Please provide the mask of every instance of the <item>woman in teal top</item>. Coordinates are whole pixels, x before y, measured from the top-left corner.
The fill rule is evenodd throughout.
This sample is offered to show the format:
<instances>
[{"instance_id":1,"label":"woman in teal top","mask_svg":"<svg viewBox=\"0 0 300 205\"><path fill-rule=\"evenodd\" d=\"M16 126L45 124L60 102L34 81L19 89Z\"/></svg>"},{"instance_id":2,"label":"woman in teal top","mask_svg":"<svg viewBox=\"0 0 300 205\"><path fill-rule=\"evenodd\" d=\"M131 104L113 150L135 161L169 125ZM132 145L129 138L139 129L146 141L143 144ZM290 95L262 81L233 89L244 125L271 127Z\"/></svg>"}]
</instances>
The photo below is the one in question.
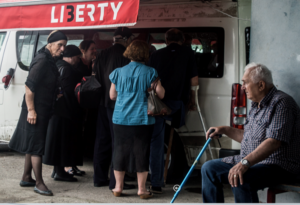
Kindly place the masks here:
<instances>
[{"instance_id":1,"label":"woman in teal top","mask_svg":"<svg viewBox=\"0 0 300 205\"><path fill-rule=\"evenodd\" d=\"M154 82L158 75L155 69L144 64L144 62L147 62L149 57L149 48L146 42L135 40L127 48L124 54L124 56L130 59L131 63L121 68L114 70L109 77L112 83L110 90L110 97L112 100L116 100L113 116L114 142L113 167L116 180L116 184L115 189L112 190L115 196L121 196L122 194L125 171L130 172L137 172L138 184L138 195L143 199L152 197L152 193L148 192L146 188L146 181L149 169L150 142L155 122L155 118L147 115L148 103L147 104L148 94L147 89L153 86L152 82ZM165 91L160 82L158 82L156 89L157 94L162 100Z\"/></svg>"}]
</instances>

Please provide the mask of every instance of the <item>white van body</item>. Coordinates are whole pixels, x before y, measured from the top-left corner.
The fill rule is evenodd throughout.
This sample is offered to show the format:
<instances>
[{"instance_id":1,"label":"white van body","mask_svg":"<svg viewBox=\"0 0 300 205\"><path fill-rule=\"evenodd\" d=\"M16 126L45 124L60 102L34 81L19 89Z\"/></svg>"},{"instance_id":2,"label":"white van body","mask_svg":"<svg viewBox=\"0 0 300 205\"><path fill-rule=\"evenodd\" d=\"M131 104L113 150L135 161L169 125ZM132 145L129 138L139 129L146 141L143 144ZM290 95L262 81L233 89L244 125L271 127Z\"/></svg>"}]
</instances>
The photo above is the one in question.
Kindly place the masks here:
<instances>
[{"instance_id":1,"label":"white van body","mask_svg":"<svg viewBox=\"0 0 300 205\"><path fill-rule=\"evenodd\" d=\"M130 28L135 29L177 28L182 29L187 28L191 29L195 28L222 28L224 31L224 62L223 77L206 78L199 77L199 84L198 99L206 127L225 125L230 125L231 95L231 88L233 83L241 83L241 79L246 62L245 28L250 26L250 22L251 0L240 0L237 2L230 0L225 0L206 2L199 1L199 2L183 0L175 1L142 0L140 6L139 14L137 24ZM18 63L17 52L17 31L8 31L3 39L1 38L4 34L0 32L0 39L1 46L0 59L0 78L6 75L8 69L12 68L16 69L14 77L11 81L9 88L6 91L2 82L0 82L0 140L4 140L9 141L13 133L18 121L21 109L21 105L25 91L24 84L28 75L28 71L21 69ZM184 146L186 156L188 164L192 165L195 159L205 142L205 137L198 113L195 111L190 111L186 117L186 125L181 128L176 130ZM240 144L224 136L221 140L222 148L233 149L240 149ZM219 146L217 142L211 142L214 158L218 158L218 154ZM201 159L196 168L200 168L203 163L211 158L208 150ZM35 52L28 48L30 57L30 52Z\"/></svg>"}]
</instances>

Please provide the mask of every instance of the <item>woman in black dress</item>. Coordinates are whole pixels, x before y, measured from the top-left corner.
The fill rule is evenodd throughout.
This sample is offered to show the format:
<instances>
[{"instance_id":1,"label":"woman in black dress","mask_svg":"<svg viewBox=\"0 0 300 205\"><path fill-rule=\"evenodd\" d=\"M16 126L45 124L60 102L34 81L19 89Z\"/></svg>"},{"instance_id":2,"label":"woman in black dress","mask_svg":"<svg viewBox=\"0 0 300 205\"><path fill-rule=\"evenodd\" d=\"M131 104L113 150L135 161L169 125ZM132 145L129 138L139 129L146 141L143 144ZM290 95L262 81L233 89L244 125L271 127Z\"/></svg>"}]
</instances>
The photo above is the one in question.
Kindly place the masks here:
<instances>
[{"instance_id":1,"label":"woman in black dress","mask_svg":"<svg viewBox=\"0 0 300 205\"><path fill-rule=\"evenodd\" d=\"M85 172L77 168L77 166L83 166L83 151L86 157L93 156L93 151L94 143L96 132L97 113L98 113L96 109L84 109L81 123L80 128L81 129L77 134L80 140L78 142L77 157L76 155L77 162L76 166L70 167L66 167L65 170L78 176L85 174ZM82 53L82 57L78 67L83 73L83 76L91 76L92 72L92 63L95 58L97 53L96 46L95 42L91 40L85 40L80 43L79 48Z\"/></svg>"},{"instance_id":2,"label":"woman in black dress","mask_svg":"<svg viewBox=\"0 0 300 205\"><path fill-rule=\"evenodd\" d=\"M57 90L57 82L59 75L57 67L54 58L60 56L64 49L67 42L67 38L61 31L54 31L48 36L47 45L38 51L37 55L30 64L29 73L25 85L25 93L20 116L16 129L9 144L10 149L26 154L24 171L20 186L24 187L34 186L34 191L42 195L52 196L53 195L52 191L48 189L43 180L42 175L42 155L44 154L46 135L49 120L51 116L53 106L55 99L59 97ZM33 169L35 175L36 181L32 179L31 173Z\"/></svg>"},{"instance_id":3,"label":"woman in black dress","mask_svg":"<svg viewBox=\"0 0 300 205\"><path fill-rule=\"evenodd\" d=\"M80 127L82 119L82 111L76 99L74 92L76 85L80 82L84 75L84 71L78 67L82 54L79 48L74 45L68 45L65 49L63 56L63 59L57 61L56 64L60 73L60 84L63 95L55 104L54 114L51 118L48 126L46 142L45 154L43 158L43 163L49 165L54 165L54 170L52 176L56 181L64 181L73 182L78 180L64 170L65 167L73 167L77 165L82 165L82 161L77 160L77 155L80 149L80 135L77 134L81 131Z\"/></svg>"}]
</instances>

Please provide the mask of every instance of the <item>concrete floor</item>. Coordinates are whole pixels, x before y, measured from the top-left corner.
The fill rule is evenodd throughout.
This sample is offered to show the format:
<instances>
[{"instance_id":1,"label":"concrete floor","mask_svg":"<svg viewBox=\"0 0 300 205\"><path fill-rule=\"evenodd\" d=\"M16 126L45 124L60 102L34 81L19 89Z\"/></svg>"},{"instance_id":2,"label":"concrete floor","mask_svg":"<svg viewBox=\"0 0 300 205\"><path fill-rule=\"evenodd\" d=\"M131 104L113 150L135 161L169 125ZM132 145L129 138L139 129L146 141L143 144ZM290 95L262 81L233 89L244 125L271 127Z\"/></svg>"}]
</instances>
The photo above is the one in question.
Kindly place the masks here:
<instances>
[{"instance_id":1,"label":"concrete floor","mask_svg":"<svg viewBox=\"0 0 300 205\"><path fill-rule=\"evenodd\" d=\"M42 196L33 192L33 188L23 188L19 186L19 184L23 171L24 159L24 155L13 152L0 152L0 203L169 203L175 193L173 190L173 184L168 184L163 190L164 194L155 194L153 198L146 200L141 200L136 194L138 189L130 190L126 190L123 192L131 195L127 197L114 197L108 187L95 188L93 185L93 166L91 160L85 160L84 165L81 169L88 173L83 177L77 177L79 182L73 182L71 183L54 181L50 176L54 167L43 165L43 174L46 185L53 191L54 195L53 197ZM178 196L175 203L202 203L201 188L201 179L198 177L192 177L188 182ZM224 187L225 203L233 203L234 201L233 195L229 186ZM135 182L128 182L132 184L138 184Z\"/></svg>"}]
</instances>

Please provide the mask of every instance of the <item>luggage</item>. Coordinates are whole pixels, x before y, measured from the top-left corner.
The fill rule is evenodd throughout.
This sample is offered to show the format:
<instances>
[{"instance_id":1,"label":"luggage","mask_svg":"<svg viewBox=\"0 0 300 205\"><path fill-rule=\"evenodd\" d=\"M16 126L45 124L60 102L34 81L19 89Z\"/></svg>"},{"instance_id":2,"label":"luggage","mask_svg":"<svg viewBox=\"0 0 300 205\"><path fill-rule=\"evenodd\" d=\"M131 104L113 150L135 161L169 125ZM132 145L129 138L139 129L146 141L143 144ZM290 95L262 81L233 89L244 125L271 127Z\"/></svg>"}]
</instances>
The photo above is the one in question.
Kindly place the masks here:
<instances>
[{"instance_id":1,"label":"luggage","mask_svg":"<svg viewBox=\"0 0 300 205\"><path fill-rule=\"evenodd\" d=\"M83 77L81 83L78 83L75 88L75 95L80 106L87 109L98 108L100 103L101 93L101 85L95 77L95 74L90 75L92 76Z\"/></svg>"}]
</instances>

